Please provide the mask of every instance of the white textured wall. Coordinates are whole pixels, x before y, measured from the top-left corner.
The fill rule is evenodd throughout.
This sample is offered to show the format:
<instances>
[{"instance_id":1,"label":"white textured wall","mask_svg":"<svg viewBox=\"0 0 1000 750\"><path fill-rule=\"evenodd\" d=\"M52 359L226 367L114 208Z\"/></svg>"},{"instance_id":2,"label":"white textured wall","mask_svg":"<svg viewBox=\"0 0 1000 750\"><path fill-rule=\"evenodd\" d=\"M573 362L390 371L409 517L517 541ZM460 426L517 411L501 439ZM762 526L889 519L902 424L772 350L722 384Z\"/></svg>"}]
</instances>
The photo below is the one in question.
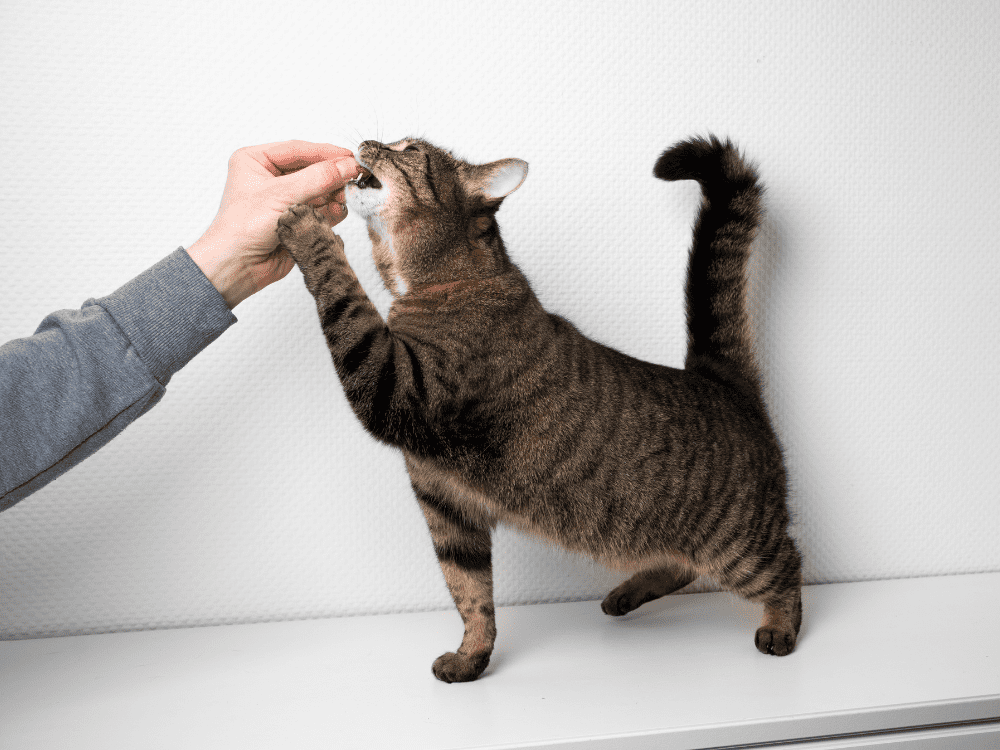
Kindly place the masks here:
<instances>
[{"instance_id":1,"label":"white textured wall","mask_svg":"<svg viewBox=\"0 0 1000 750\"><path fill-rule=\"evenodd\" d=\"M94 3L66 2L4 4L0 14L0 341L29 334L47 313L109 292L203 230L216 212L229 154L237 147L296 137L353 147L363 138L421 134L471 159L525 158L532 172L499 214L508 245L544 302L597 338L638 356L678 366L683 358L682 284L687 243L698 196L692 184L662 184L649 176L657 153L678 138L708 131L733 136L760 165L771 207L755 273L755 306L769 397L794 479L792 504L810 583L1000 570L1000 395L1000 248L1000 55L1000 6L993 2L725 3L357 3ZM165 400L101 453L0 517L0 635L10 637L451 607L399 455L368 440L343 399L299 273L293 274L236 309L240 322L173 379ZM600 597L620 577L540 543L503 531L495 544L496 592L499 603ZM340 225L356 268L384 307L359 221Z\"/></svg>"}]
</instances>

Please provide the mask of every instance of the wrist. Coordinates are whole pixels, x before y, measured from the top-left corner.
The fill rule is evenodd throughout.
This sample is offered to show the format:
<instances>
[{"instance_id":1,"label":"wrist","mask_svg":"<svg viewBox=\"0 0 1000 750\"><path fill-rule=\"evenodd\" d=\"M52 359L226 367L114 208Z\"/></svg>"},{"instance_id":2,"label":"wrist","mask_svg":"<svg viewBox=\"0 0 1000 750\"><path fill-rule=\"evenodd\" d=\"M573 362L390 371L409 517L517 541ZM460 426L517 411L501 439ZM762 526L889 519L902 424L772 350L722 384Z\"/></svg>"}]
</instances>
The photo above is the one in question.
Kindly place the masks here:
<instances>
[{"instance_id":1,"label":"wrist","mask_svg":"<svg viewBox=\"0 0 1000 750\"><path fill-rule=\"evenodd\" d=\"M234 254L232 250L233 243L220 238L211 237L208 233L186 249L187 253L224 299L230 310L253 293L251 276L249 272Z\"/></svg>"}]
</instances>

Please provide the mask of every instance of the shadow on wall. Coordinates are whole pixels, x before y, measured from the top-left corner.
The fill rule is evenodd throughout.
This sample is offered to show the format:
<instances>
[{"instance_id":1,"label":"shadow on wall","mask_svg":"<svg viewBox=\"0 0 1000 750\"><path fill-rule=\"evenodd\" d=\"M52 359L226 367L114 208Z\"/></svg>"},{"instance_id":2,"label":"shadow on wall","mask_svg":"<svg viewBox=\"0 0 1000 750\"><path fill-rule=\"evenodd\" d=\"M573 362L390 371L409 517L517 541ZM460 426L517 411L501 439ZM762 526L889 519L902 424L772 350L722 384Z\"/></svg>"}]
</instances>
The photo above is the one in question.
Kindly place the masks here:
<instances>
[{"instance_id":1,"label":"shadow on wall","mask_svg":"<svg viewBox=\"0 0 1000 750\"><path fill-rule=\"evenodd\" d=\"M792 404L786 394L793 392L785 363L779 353L782 348L779 329L785 299L788 256L786 236L780 219L766 206L767 211L761 224L748 267L749 281L747 303L763 383L764 395L774 427L783 446L789 484L787 503L791 518L790 533L795 540L803 559L803 576L806 583L816 582L810 561L812 557L810 550L803 548L803 524L809 516L799 504L798 478L802 470L801 459L797 454L791 461L788 448L795 416L790 408Z\"/></svg>"}]
</instances>

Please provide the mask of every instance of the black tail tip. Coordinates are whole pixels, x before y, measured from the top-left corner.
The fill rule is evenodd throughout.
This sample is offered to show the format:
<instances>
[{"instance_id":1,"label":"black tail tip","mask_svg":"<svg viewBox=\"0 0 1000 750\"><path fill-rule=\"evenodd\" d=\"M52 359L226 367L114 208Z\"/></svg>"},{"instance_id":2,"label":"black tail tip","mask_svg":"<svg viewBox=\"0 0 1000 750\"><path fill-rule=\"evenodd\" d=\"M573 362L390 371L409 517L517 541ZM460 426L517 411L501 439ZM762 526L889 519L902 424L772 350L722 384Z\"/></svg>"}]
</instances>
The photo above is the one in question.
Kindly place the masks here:
<instances>
[{"instance_id":1,"label":"black tail tip","mask_svg":"<svg viewBox=\"0 0 1000 750\"><path fill-rule=\"evenodd\" d=\"M702 183L713 178L724 177L730 179L746 178L752 175L752 171L743 161L736 146L728 138L724 143L712 134L706 138L696 137L678 143L662 153L655 164L653 172L655 177L668 181L685 180L696 180Z\"/></svg>"}]
</instances>

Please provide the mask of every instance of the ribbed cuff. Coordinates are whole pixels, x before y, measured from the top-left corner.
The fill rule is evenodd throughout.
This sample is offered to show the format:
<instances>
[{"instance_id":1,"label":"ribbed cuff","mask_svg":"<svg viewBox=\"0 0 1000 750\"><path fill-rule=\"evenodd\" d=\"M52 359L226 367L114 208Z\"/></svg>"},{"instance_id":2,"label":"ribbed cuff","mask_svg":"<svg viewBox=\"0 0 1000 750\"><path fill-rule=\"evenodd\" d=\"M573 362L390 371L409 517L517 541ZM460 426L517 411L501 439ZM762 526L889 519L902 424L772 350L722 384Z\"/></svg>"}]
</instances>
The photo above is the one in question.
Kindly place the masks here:
<instances>
[{"instance_id":1,"label":"ribbed cuff","mask_svg":"<svg viewBox=\"0 0 1000 750\"><path fill-rule=\"evenodd\" d=\"M237 321L223 298L182 247L109 295L95 301L108 310L156 379L163 384L197 354Z\"/></svg>"}]
</instances>

